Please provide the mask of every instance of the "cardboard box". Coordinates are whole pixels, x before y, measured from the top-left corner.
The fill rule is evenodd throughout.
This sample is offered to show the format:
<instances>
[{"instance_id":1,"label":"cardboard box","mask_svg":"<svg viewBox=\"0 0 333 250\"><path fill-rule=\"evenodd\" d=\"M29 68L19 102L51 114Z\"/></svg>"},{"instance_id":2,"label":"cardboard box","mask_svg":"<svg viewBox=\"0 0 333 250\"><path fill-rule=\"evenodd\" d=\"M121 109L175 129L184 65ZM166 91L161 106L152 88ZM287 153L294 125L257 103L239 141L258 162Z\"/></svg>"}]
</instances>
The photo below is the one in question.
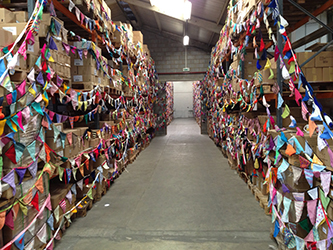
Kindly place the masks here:
<instances>
[{"instance_id":1,"label":"cardboard box","mask_svg":"<svg viewBox=\"0 0 333 250\"><path fill-rule=\"evenodd\" d=\"M14 14L15 14L15 18L16 22L23 23L24 23L28 22L29 18L28 13L27 11L15 11Z\"/></svg>"},{"instance_id":2,"label":"cardboard box","mask_svg":"<svg viewBox=\"0 0 333 250\"><path fill-rule=\"evenodd\" d=\"M89 147L93 147L93 148L97 147L100 141L100 139L98 138L94 139L90 139L89 143Z\"/></svg>"},{"instance_id":3,"label":"cardboard box","mask_svg":"<svg viewBox=\"0 0 333 250\"><path fill-rule=\"evenodd\" d=\"M90 74L86 74L82 75L74 75L72 76L73 82L94 82L95 78L95 76Z\"/></svg>"},{"instance_id":4,"label":"cardboard box","mask_svg":"<svg viewBox=\"0 0 333 250\"><path fill-rule=\"evenodd\" d=\"M79 136L81 135L81 132L79 128L74 128L76 129L64 129L64 130L63 132L67 134L71 132L76 135ZM69 142L66 136L66 143L64 144L69 145Z\"/></svg>"},{"instance_id":5,"label":"cardboard box","mask_svg":"<svg viewBox=\"0 0 333 250\"><path fill-rule=\"evenodd\" d=\"M323 81L323 68L305 68L305 76L307 80L307 81L312 82L318 82Z\"/></svg>"},{"instance_id":6,"label":"cardboard box","mask_svg":"<svg viewBox=\"0 0 333 250\"><path fill-rule=\"evenodd\" d=\"M5 47L13 43L14 41L12 33L8 31L1 28L0 31L0 47Z\"/></svg>"},{"instance_id":7,"label":"cardboard box","mask_svg":"<svg viewBox=\"0 0 333 250\"><path fill-rule=\"evenodd\" d=\"M53 126L52 125L51 128L53 129L49 130L46 130L46 137L50 137L53 138L54 136L54 132L53 127L54 125L57 129L62 132L63 130L63 123L53 123Z\"/></svg>"},{"instance_id":8,"label":"cardboard box","mask_svg":"<svg viewBox=\"0 0 333 250\"><path fill-rule=\"evenodd\" d=\"M314 65L316 68L321 67L333 67L333 52L331 51L326 51L322 52L314 58L315 61L315 65Z\"/></svg>"},{"instance_id":9,"label":"cardboard box","mask_svg":"<svg viewBox=\"0 0 333 250\"><path fill-rule=\"evenodd\" d=\"M78 155L79 151L79 147L69 146L69 144L66 148L65 146L64 153L64 157L71 158L76 157L74 156Z\"/></svg>"},{"instance_id":10,"label":"cardboard box","mask_svg":"<svg viewBox=\"0 0 333 250\"><path fill-rule=\"evenodd\" d=\"M147 44L143 44L143 53L146 54L147 59L149 59L151 57L150 52L148 48L148 45Z\"/></svg>"},{"instance_id":11,"label":"cardboard box","mask_svg":"<svg viewBox=\"0 0 333 250\"><path fill-rule=\"evenodd\" d=\"M61 149L63 149L62 144L60 137L59 135L55 143L54 140L54 138L52 137L47 137L45 140L46 144L52 149L56 151L56 150Z\"/></svg>"},{"instance_id":12,"label":"cardboard box","mask_svg":"<svg viewBox=\"0 0 333 250\"><path fill-rule=\"evenodd\" d=\"M0 28L1 28L8 31L12 33L14 41L18 36L19 36L24 29L26 24L27 23L0 23Z\"/></svg>"},{"instance_id":13,"label":"cardboard box","mask_svg":"<svg viewBox=\"0 0 333 250\"><path fill-rule=\"evenodd\" d=\"M49 26L51 24L51 20L54 19L62 25L60 26L64 26L64 22L58 18L56 17L51 16L50 13L43 13L42 15L42 19L41 23L43 23Z\"/></svg>"},{"instance_id":14,"label":"cardboard box","mask_svg":"<svg viewBox=\"0 0 333 250\"><path fill-rule=\"evenodd\" d=\"M333 67L326 67L324 68L323 69L323 81L328 82L332 82L333 80Z\"/></svg>"},{"instance_id":15,"label":"cardboard box","mask_svg":"<svg viewBox=\"0 0 333 250\"><path fill-rule=\"evenodd\" d=\"M141 32L142 31L133 31L133 43L135 46L139 43L141 43L142 46L143 43L143 36Z\"/></svg>"},{"instance_id":16,"label":"cardboard box","mask_svg":"<svg viewBox=\"0 0 333 250\"><path fill-rule=\"evenodd\" d=\"M29 70L33 67L35 66L35 62L37 61L38 57L38 55L27 53L27 59L26 61L27 65L27 69ZM53 68L51 65L52 69L54 69L56 68Z\"/></svg>"},{"instance_id":17,"label":"cardboard box","mask_svg":"<svg viewBox=\"0 0 333 250\"><path fill-rule=\"evenodd\" d=\"M78 185L76 186L77 192L77 197L78 199L82 199L88 192L91 188L92 188L92 193L92 197L94 197L96 193L96 189L93 188L92 187L92 184L87 184L89 185L83 185L82 191L78 186Z\"/></svg>"},{"instance_id":18,"label":"cardboard box","mask_svg":"<svg viewBox=\"0 0 333 250\"><path fill-rule=\"evenodd\" d=\"M297 61L299 65L301 65L309 58L316 53L312 52L298 52L300 53L296 53ZM303 68L311 68L315 67L315 59L310 60L307 64L302 67Z\"/></svg>"},{"instance_id":19,"label":"cardboard box","mask_svg":"<svg viewBox=\"0 0 333 250\"><path fill-rule=\"evenodd\" d=\"M16 71L15 74L10 76L11 81L16 82L21 82L26 79L27 76L27 72L25 71Z\"/></svg>"},{"instance_id":20,"label":"cardboard box","mask_svg":"<svg viewBox=\"0 0 333 250\"><path fill-rule=\"evenodd\" d=\"M123 39L123 32L119 32L116 28L113 34L112 41L114 43L122 43ZM119 21L114 21L114 25L116 25L121 29L122 29L123 23Z\"/></svg>"},{"instance_id":21,"label":"cardboard box","mask_svg":"<svg viewBox=\"0 0 333 250\"><path fill-rule=\"evenodd\" d=\"M40 51L40 47L39 38L38 36L35 36L35 43L32 45L27 44L26 47L27 54L33 54L38 55ZM16 47L15 47L14 51L17 52L21 45L23 41L21 41L21 43L20 41Z\"/></svg>"},{"instance_id":22,"label":"cardboard box","mask_svg":"<svg viewBox=\"0 0 333 250\"><path fill-rule=\"evenodd\" d=\"M4 8L0 8L0 23L14 23L15 21L15 13Z\"/></svg>"}]
</instances>

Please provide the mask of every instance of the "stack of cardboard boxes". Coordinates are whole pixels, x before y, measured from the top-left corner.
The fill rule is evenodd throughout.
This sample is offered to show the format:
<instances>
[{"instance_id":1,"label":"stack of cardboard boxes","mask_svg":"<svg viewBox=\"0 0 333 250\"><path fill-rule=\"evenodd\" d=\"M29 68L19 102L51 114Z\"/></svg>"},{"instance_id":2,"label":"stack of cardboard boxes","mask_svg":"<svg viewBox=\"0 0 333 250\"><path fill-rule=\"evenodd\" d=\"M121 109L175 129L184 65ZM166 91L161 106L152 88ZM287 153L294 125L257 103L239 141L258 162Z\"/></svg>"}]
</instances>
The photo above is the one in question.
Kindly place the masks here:
<instances>
[{"instance_id":1,"label":"stack of cardboard boxes","mask_svg":"<svg viewBox=\"0 0 333 250\"><path fill-rule=\"evenodd\" d=\"M329 51L325 51L323 52L322 52L317 56L305 65L302 68L303 72L305 72L306 79L310 82L329 82L333 81L333 52ZM300 53L296 53L297 59L299 64L303 63L309 58L316 53L314 52L302 52Z\"/></svg>"}]
</instances>

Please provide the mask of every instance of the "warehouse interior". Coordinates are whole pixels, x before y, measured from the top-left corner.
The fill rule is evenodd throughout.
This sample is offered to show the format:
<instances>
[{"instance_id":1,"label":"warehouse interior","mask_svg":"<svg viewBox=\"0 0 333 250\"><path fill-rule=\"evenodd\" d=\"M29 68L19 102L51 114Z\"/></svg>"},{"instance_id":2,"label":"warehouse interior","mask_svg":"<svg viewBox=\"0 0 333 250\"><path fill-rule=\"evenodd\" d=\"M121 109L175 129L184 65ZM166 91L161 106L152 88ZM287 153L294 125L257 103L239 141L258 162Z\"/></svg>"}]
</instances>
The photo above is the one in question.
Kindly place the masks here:
<instances>
[{"instance_id":1,"label":"warehouse interior","mask_svg":"<svg viewBox=\"0 0 333 250\"><path fill-rule=\"evenodd\" d=\"M333 107L330 100L333 96L333 0L327 0L76 0L0 0L0 250L69 249L79 250L100 249L142 250L151 249L273 249L280 250L333 249L333 121Z\"/></svg>"}]
</instances>

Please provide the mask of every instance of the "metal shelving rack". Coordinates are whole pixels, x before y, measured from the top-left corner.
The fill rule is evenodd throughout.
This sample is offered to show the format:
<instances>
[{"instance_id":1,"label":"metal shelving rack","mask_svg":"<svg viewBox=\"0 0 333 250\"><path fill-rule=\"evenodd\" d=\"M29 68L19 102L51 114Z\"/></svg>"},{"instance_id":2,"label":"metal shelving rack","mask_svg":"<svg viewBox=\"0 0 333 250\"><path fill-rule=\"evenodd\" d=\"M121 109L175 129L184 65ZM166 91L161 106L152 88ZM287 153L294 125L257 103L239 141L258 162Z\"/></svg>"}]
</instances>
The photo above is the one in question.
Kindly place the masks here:
<instances>
[{"instance_id":1,"label":"metal shelving rack","mask_svg":"<svg viewBox=\"0 0 333 250\"><path fill-rule=\"evenodd\" d=\"M319 15L330 9L333 5L333 0L323 1L315 1L304 4L304 8L293 0L278 0L280 12L291 25L286 29L288 35L292 32L303 26L311 20L314 20L322 26L321 30L312 33L308 36L298 40L298 47L314 40L326 34L333 34L333 29L331 24L327 25L320 21L317 17ZM288 85L283 83L282 72L279 66L279 60L277 60L277 81L280 88L280 93L286 99L294 99L289 97L290 91L283 91L283 87ZM333 98L333 90L317 90L315 93L317 99L322 99ZM300 65L300 68L312 60L331 45L333 44L333 39L324 46L306 61ZM283 50L282 40L283 39L277 28L272 25L272 21L270 19L270 23L274 33L276 33L279 51ZM228 70L231 60L231 51L229 51L223 59L221 63L225 63L224 68ZM235 39L234 46L237 47L243 44L245 36L245 32L243 32ZM268 49L274 45L273 42L268 39L268 35L263 32L263 36L265 43L265 49ZM273 101L277 104L277 96L273 93L265 93L265 97L268 102ZM277 109L276 113L277 117L277 125L282 127L282 117L281 119L282 109ZM243 69L241 75L243 79L244 74ZM296 12L297 9L297 19L294 17ZM266 7L264 11L268 12L268 7ZM328 82L320 82L320 84L324 84ZM312 84L318 84L317 82ZM294 48L293 43L292 46Z\"/></svg>"}]
</instances>

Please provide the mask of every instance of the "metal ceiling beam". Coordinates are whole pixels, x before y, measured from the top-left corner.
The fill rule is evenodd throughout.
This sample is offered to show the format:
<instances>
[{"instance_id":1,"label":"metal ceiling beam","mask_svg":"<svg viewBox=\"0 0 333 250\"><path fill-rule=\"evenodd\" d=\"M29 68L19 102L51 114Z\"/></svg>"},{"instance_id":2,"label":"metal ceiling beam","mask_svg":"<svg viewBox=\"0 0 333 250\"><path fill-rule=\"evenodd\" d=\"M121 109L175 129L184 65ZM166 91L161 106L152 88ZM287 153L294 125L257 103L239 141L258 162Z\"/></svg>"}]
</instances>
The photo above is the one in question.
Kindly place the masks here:
<instances>
[{"instance_id":1,"label":"metal ceiling beam","mask_svg":"<svg viewBox=\"0 0 333 250\"><path fill-rule=\"evenodd\" d=\"M151 33L156 34L165 38L173 40L183 44L183 37L184 36L173 33L165 31L161 31L161 32L157 29L150 26L144 25L143 26L143 31L147 31ZM208 52L211 52L211 46L207 46L207 44L193 39L190 39L190 43L188 47L194 47L201 50Z\"/></svg>"},{"instance_id":2,"label":"metal ceiling beam","mask_svg":"<svg viewBox=\"0 0 333 250\"><path fill-rule=\"evenodd\" d=\"M136 7L130 4L128 4L131 9L137 20L136 26L138 27L134 27L139 30L140 30L143 24L140 16L136 9Z\"/></svg>"},{"instance_id":3,"label":"metal ceiling beam","mask_svg":"<svg viewBox=\"0 0 333 250\"><path fill-rule=\"evenodd\" d=\"M157 12L153 12L154 14L155 19L159 29L159 31L162 31L162 28L160 20L158 16L158 13Z\"/></svg>"},{"instance_id":4,"label":"metal ceiling beam","mask_svg":"<svg viewBox=\"0 0 333 250\"><path fill-rule=\"evenodd\" d=\"M188 21L189 24L197 26L205 29L219 34L221 30L223 27L220 25L218 25L214 22L209 21L196 17L192 15L191 19L189 20ZM123 0L129 4L131 4L148 10L162 14L180 21L185 22L183 19L170 16L161 11L156 7L151 6L149 3L144 2L136 0Z\"/></svg>"},{"instance_id":5,"label":"metal ceiling beam","mask_svg":"<svg viewBox=\"0 0 333 250\"><path fill-rule=\"evenodd\" d=\"M292 43L293 50L294 49L298 48L317 39L320 38L325 35L329 33L329 32L325 27L321 27L323 28L318 29L310 34ZM333 28L333 22L327 25L331 28Z\"/></svg>"}]
</instances>

